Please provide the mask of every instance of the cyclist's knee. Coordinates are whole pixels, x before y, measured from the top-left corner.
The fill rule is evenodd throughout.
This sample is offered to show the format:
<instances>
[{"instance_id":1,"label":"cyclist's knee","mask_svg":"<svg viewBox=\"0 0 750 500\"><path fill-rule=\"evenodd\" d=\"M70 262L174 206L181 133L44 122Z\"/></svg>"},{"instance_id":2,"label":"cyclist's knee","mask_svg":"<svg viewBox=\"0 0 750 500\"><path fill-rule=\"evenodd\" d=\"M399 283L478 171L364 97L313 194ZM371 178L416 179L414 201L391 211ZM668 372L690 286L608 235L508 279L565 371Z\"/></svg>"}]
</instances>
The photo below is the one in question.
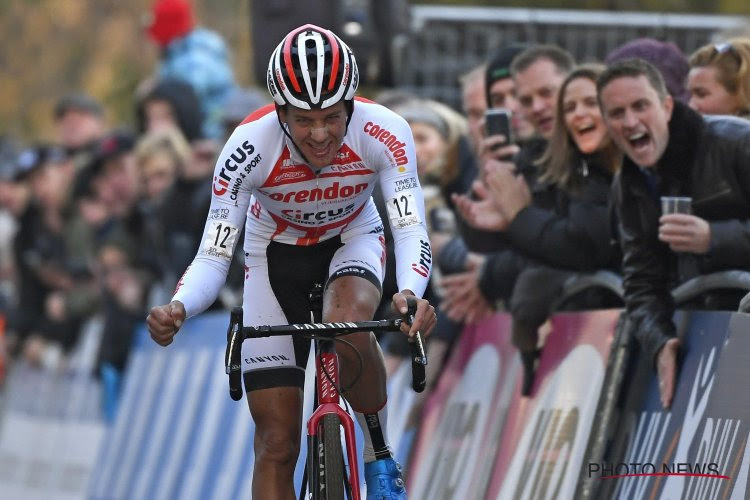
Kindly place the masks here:
<instances>
[{"instance_id":1,"label":"cyclist's knee","mask_svg":"<svg viewBox=\"0 0 750 500\"><path fill-rule=\"evenodd\" d=\"M294 436L295 433L282 429L268 429L266 430L256 429L255 440L255 450L256 460L283 466L295 466L299 453L299 436Z\"/></svg>"},{"instance_id":2,"label":"cyclist's knee","mask_svg":"<svg viewBox=\"0 0 750 500\"><path fill-rule=\"evenodd\" d=\"M324 310L324 321L359 321L372 319L380 299L380 292L376 287L367 281L354 277L343 277L331 283L326 298Z\"/></svg>"}]
</instances>

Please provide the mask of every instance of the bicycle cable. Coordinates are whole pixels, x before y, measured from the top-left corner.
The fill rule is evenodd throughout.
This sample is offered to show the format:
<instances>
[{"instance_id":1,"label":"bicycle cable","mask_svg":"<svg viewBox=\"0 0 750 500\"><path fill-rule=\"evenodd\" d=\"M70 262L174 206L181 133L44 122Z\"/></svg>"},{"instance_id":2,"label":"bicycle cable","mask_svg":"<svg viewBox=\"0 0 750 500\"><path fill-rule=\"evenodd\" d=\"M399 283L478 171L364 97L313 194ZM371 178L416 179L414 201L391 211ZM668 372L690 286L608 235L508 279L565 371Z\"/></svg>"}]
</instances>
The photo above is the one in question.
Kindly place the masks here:
<instances>
[{"instance_id":1,"label":"bicycle cable","mask_svg":"<svg viewBox=\"0 0 750 500\"><path fill-rule=\"evenodd\" d=\"M325 336L320 337L313 334L314 335L305 335L305 337L315 340L319 339L328 340L345 344L356 354L358 362L358 367L357 374L349 385L345 387L335 384L325 366L322 367L327 380L336 388L339 393L343 396L344 392L349 391L360 379L364 369L364 362L362 354L359 351L350 341L334 336L333 337ZM345 402L346 402L346 398L342 398Z\"/></svg>"}]
</instances>

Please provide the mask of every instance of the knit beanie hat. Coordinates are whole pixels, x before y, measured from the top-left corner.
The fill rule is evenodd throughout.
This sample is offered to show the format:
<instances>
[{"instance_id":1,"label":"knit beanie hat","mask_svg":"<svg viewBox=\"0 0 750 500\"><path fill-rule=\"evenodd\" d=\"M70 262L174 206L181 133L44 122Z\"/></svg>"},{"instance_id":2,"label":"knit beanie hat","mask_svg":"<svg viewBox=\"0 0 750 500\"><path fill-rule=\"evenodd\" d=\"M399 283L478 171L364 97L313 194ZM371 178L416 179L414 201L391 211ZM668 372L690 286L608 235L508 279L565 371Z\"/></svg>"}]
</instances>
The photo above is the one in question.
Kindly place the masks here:
<instances>
[{"instance_id":1,"label":"knit beanie hat","mask_svg":"<svg viewBox=\"0 0 750 500\"><path fill-rule=\"evenodd\" d=\"M608 65L620 60L631 58L640 58L654 65L662 74L668 91L676 99L685 103L690 99L685 86L687 76L690 68L687 58L678 46L671 42L665 42L650 38L640 38L631 41L617 48L608 54L604 61Z\"/></svg>"},{"instance_id":2,"label":"knit beanie hat","mask_svg":"<svg viewBox=\"0 0 750 500\"><path fill-rule=\"evenodd\" d=\"M413 103L405 106L396 108L395 111L409 123L419 123L427 125L433 128L446 140L450 140L450 130L448 125L444 119L434 110L425 104Z\"/></svg>"},{"instance_id":3,"label":"knit beanie hat","mask_svg":"<svg viewBox=\"0 0 750 500\"><path fill-rule=\"evenodd\" d=\"M496 81L511 77L510 68L514 58L530 46L524 44L514 43L501 48L494 53L489 60L485 73L485 86L487 103L489 106L490 100L490 88Z\"/></svg>"},{"instance_id":4,"label":"knit beanie hat","mask_svg":"<svg viewBox=\"0 0 750 500\"><path fill-rule=\"evenodd\" d=\"M154 41L163 47L167 45L174 39L184 35L193 29L195 22L192 7L189 0L156 0L152 9L153 18L147 29L148 33Z\"/></svg>"}]
</instances>

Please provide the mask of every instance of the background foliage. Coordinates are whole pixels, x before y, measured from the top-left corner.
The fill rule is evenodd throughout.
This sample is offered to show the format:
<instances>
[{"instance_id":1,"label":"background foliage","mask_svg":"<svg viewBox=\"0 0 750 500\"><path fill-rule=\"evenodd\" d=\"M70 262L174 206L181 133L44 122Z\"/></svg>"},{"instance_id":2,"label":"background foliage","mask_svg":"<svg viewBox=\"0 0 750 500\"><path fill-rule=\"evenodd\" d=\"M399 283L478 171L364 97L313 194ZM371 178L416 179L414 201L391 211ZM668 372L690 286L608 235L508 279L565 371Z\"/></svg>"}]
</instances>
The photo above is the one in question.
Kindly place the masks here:
<instances>
[{"instance_id":1,"label":"background foliage","mask_svg":"<svg viewBox=\"0 0 750 500\"><path fill-rule=\"evenodd\" d=\"M0 134L9 134L22 140L51 139L52 111L55 101L61 96L73 91L83 90L103 102L109 114L108 119L113 124L128 124L133 122L133 94L139 83L152 72L158 58L158 49L145 35L142 27L153 0L0 0ZM248 74L250 48L248 2L233 0L195 1L198 22L223 34L232 50L234 65L239 82L245 84L250 81Z\"/></svg>"},{"instance_id":2,"label":"background foliage","mask_svg":"<svg viewBox=\"0 0 750 500\"><path fill-rule=\"evenodd\" d=\"M51 110L57 98L71 91L84 90L102 101L110 114L109 119L112 124L127 124L133 121L133 94L137 86L153 69L158 57L157 49L143 34L142 25L152 0L0 0L0 134L9 134L23 140L51 138ZM194 0L199 23L223 33L232 51L238 81L245 86L255 80L250 73L252 53L250 39L250 0ZM564 8L573 8L750 14L750 0L565 0ZM561 0L517 0L491 1L431 0L416 3L562 8Z\"/></svg>"}]
</instances>

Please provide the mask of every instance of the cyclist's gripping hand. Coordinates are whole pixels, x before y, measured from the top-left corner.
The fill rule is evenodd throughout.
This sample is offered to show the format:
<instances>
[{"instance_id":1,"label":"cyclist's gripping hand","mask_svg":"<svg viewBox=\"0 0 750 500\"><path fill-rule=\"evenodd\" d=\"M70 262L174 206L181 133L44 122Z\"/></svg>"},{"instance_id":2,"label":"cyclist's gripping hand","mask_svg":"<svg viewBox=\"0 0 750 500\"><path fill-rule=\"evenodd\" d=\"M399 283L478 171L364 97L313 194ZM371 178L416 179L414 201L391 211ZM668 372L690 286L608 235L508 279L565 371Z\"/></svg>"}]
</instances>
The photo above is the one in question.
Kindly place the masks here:
<instances>
[{"instance_id":1,"label":"cyclist's gripping hand","mask_svg":"<svg viewBox=\"0 0 750 500\"><path fill-rule=\"evenodd\" d=\"M171 344L175 335L183 323L186 317L186 312L183 304L178 301L172 301L171 303L160 306L156 306L151 309L146 321L148 329L153 340L160 345L165 346Z\"/></svg>"},{"instance_id":2,"label":"cyclist's gripping hand","mask_svg":"<svg viewBox=\"0 0 750 500\"><path fill-rule=\"evenodd\" d=\"M402 332L412 337L419 331L425 337L429 335L436 323L436 317L435 308L425 299L418 298L409 290L404 290L393 295L392 302L394 309L404 316L408 311L408 302L416 301L417 306L412 325L402 324L401 329Z\"/></svg>"}]
</instances>

